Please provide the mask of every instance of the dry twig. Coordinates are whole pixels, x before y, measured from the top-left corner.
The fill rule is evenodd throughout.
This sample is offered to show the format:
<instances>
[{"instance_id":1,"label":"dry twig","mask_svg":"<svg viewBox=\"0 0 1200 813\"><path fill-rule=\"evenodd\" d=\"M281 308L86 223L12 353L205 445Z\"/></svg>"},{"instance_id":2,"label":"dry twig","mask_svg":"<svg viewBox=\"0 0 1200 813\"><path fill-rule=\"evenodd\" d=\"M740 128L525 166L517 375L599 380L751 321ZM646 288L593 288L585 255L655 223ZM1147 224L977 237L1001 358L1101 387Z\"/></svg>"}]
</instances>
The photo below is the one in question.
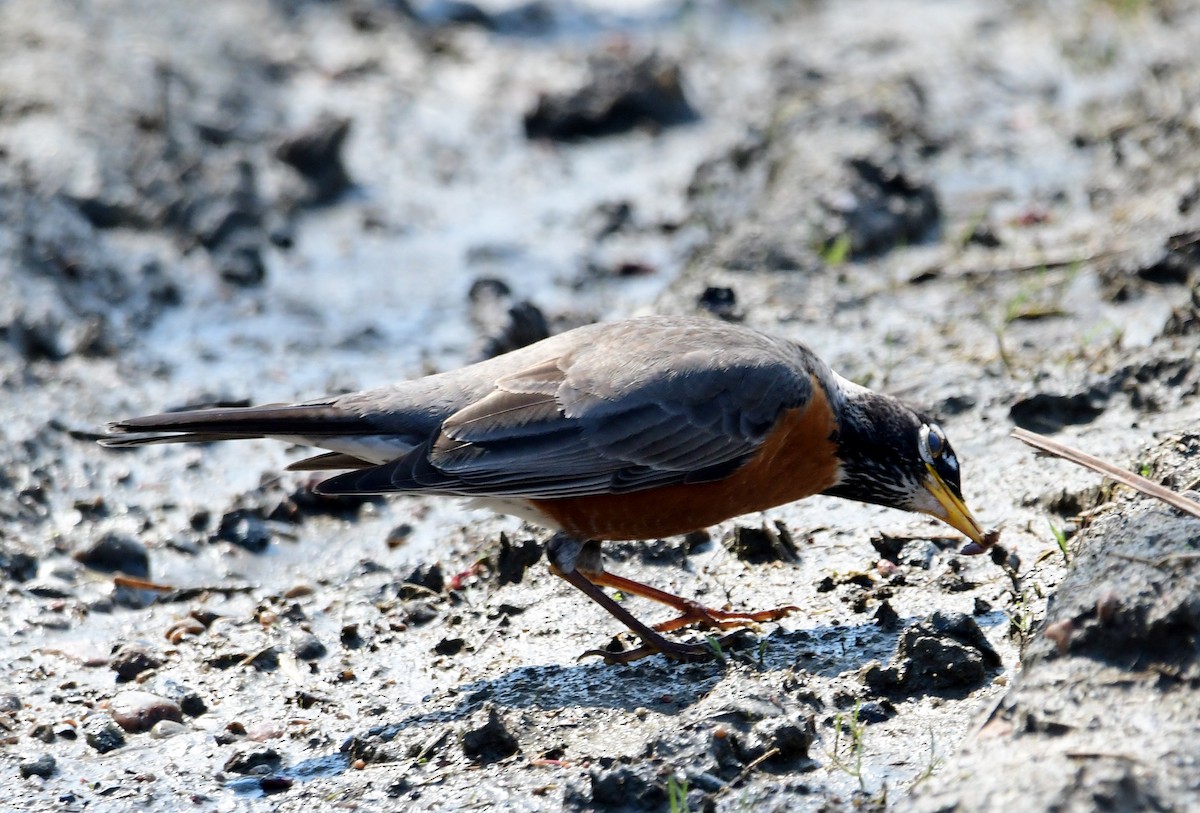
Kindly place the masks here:
<instances>
[{"instance_id":1,"label":"dry twig","mask_svg":"<svg viewBox=\"0 0 1200 813\"><path fill-rule=\"evenodd\" d=\"M1047 437L1018 427L1013 431L1012 436L1031 446L1049 454L1057 456L1097 472L1117 482L1128 486L1148 496L1153 497L1195 517L1200 518L1200 503L1186 497L1151 480L1133 473L1079 450Z\"/></svg>"}]
</instances>

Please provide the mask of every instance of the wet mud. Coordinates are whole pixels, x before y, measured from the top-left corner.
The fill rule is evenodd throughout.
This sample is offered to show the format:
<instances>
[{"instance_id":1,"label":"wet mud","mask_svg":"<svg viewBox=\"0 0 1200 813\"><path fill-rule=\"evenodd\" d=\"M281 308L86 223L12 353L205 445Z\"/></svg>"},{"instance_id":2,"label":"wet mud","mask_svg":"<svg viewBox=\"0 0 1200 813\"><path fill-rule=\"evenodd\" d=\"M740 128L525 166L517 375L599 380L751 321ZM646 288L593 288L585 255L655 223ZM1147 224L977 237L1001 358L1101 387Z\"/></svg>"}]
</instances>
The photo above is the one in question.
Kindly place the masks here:
<instances>
[{"instance_id":1,"label":"wet mud","mask_svg":"<svg viewBox=\"0 0 1200 813\"><path fill-rule=\"evenodd\" d=\"M6 810L991 810L1192 809L1197 807L1197 521L1010 439L1014 425L1045 432L1185 492L1200 489L1200 128L1199 13L1187 3L563 3L216 2L197 6L120 0L100 5L13 0L0 6L0 767ZM487 357L579 324L643 312L704 313L804 340L843 375L938 414L963 463L966 501L1002 538L987 555L961 556L964 541L927 519L820 497L679 538L604 545L609 569L716 606L801 609L736 637L704 663L607 664L582 652L633 643L615 621L546 570L544 530L450 502L419 498L335 500L312 494L313 473L282 471L302 453L268 441L105 451L94 442L108 420L188 406L285 401L366 387ZM637 616L658 622L665 610L620 598Z\"/></svg>"}]
</instances>

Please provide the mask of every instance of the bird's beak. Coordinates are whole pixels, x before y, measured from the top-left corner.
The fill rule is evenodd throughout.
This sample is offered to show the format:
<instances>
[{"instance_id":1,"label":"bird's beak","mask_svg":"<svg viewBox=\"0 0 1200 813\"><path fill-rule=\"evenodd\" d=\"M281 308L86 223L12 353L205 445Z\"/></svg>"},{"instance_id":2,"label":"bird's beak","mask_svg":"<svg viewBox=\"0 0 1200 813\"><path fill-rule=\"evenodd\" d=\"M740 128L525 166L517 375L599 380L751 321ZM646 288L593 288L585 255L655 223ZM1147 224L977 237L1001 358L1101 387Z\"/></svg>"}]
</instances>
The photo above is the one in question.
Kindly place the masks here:
<instances>
[{"instance_id":1,"label":"bird's beak","mask_svg":"<svg viewBox=\"0 0 1200 813\"><path fill-rule=\"evenodd\" d=\"M963 533L982 549L991 546L984 531L961 498L955 495L932 466L926 463L927 474L923 484L936 503L925 511Z\"/></svg>"}]
</instances>

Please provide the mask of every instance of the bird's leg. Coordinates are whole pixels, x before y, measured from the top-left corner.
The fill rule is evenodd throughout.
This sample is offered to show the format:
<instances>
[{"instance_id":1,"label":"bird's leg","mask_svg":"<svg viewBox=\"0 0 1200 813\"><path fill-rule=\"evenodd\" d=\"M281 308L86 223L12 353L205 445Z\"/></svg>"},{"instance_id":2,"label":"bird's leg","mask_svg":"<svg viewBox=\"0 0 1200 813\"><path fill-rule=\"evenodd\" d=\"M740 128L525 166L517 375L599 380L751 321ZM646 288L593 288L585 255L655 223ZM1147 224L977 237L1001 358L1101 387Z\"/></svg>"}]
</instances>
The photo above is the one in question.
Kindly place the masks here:
<instances>
[{"instance_id":1,"label":"bird's leg","mask_svg":"<svg viewBox=\"0 0 1200 813\"><path fill-rule=\"evenodd\" d=\"M659 632L671 632L696 623L707 628L724 630L743 626L747 623L758 623L777 620L800 609L792 605L759 611L721 610L707 607L694 600L679 596L633 580L604 571L598 542L590 541L584 544L576 561L576 567L594 585L606 587L661 603L676 609L682 614L676 618L654 625L653 629Z\"/></svg>"},{"instance_id":2,"label":"bird's leg","mask_svg":"<svg viewBox=\"0 0 1200 813\"><path fill-rule=\"evenodd\" d=\"M593 584L640 596L669 606L682 613L678 617L654 625L654 629L660 632L669 632L695 624L714 629L727 629L743 626L747 623L757 623L776 620L800 609L792 605L759 611L722 610L704 606L694 600L679 596L602 570L600 573L587 573L587 577Z\"/></svg>"},{"instance_id":3,"label":"bird's leg","mask_svg":"<svg viewBox=\"0 0 1200 813\"><path fill-rule=\"evenodd\" d=\"M659 652L672 659L687 661L703 661L715 657L714 647L706 644L686 644L666 639L657 631L640 621L591 581L579 567L582 558L584 564L591 565L598 562L598 546L574 538L563 533L556 533L547 544L546 550L551 571L577 588L623 623L643 641L643 647L623 652L611 652L600 650L588 651L585 655L599 655L609 662L627 663ZM730 641L732 635L719 639L718 644L724 645Z\"/></svg>"}]
</instances>

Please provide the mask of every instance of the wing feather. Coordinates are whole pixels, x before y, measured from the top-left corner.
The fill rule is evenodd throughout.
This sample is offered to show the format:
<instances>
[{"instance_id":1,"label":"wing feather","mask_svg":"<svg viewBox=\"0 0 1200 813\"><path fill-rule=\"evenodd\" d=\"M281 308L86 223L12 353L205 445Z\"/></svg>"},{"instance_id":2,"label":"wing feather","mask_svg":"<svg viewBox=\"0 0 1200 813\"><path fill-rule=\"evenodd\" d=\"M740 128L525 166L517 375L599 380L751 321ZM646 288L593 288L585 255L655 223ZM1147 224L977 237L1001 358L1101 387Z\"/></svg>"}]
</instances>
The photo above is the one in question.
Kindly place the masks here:
<instances>
[{"instance_id":1,"label":"wing feather","mask_svg":"<svg viewBox=\"0 0 1200 813\"><path fill-rule=\"evenodd\" d=\"M815 355L800 345L715 322L709 325L665 319L630 321L622 331L592 334L595 341L569 345L553 356L497 378L494 389L445 418L439 434L393 462L327 479L319 489L326 493L374 493L420 491L468 496L480 495L542 499L632 491L670 483L699 482L725 476L755 453L784 411L804 406L821 377L814 375Z\"/></svg>"}]
</instances>

